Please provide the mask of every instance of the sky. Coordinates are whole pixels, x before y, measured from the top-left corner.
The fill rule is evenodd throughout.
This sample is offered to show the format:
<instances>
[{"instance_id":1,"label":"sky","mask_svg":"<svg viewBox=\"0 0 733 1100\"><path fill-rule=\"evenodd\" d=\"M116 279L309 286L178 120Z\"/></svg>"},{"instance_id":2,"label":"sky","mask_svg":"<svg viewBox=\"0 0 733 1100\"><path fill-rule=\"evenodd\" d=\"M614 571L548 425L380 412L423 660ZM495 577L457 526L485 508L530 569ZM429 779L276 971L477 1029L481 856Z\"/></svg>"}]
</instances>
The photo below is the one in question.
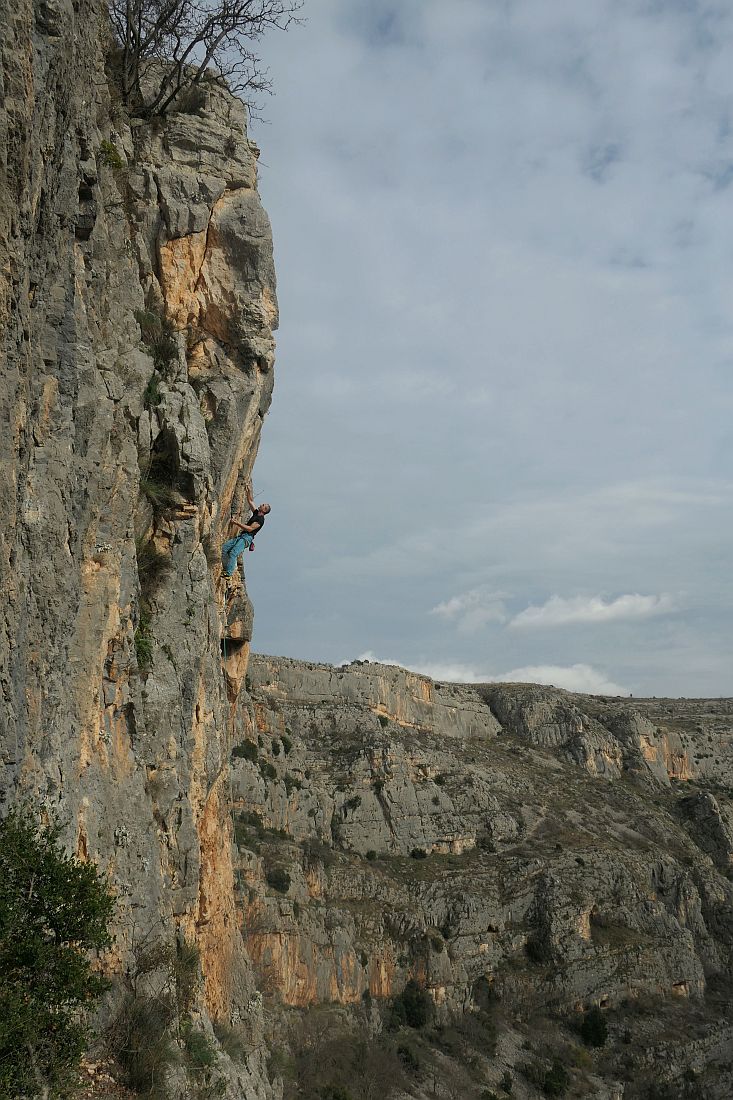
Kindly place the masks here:
<instances>
[{"instance_id":1,"label":"sky","mask_svg":"<svg viewBox=\"0 0 733 1100\"><path fill-rule=\"evenodd\" d=\"M255 492L274 509L245 567L255 607L254 650L334 663L365 657L400 664L444 680L524 680L613 695L732 695L733 587L730 577L733 489L733 64L733 5L724 0L305 0L304 23L261 44L276 92L251 130L261 149L260 190L273 225L280 308L275 393L254 475Z\"/></svg>"}]
</instances>

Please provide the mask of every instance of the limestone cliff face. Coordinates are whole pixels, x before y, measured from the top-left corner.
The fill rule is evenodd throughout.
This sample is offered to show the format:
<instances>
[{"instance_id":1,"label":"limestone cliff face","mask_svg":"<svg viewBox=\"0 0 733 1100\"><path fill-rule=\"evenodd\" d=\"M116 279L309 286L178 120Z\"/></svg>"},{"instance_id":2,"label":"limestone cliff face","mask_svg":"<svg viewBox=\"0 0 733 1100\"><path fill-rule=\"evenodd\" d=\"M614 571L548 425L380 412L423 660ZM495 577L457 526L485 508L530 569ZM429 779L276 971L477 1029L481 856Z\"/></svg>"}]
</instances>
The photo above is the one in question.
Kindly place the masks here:
<instances>
[{"instance_id":1,"label":"limestone cliff face","mask_svg":"<svg viewBox=\"0 0 733 1100\"><path fill-rule=\"evenodd\" d=\"M224 604L218 557L230 513L241 508L243 479L252 468L271 394L277 308L270 227L256 190L258 149L247 139L244 107L216 87L164 121L131 124L114 100L105 76L106 7L90 0L22 0L2 7L0 234L3 283L0 356L0 563L3 598L0 613L0 797L6 803L24 795L68 823L69 845L107 870L119 897L115 967L125 968L133 938L150 935L199 945L204 983L201 1011L226 1020L256 1010L258 1000L234 911L227 767L251 632L251 609L243 588ZM254 1050L235 1095L271 1095L258 1050ZM231 640L226 668L221 656L222 638Z\"/></svg>"}]
</instances>

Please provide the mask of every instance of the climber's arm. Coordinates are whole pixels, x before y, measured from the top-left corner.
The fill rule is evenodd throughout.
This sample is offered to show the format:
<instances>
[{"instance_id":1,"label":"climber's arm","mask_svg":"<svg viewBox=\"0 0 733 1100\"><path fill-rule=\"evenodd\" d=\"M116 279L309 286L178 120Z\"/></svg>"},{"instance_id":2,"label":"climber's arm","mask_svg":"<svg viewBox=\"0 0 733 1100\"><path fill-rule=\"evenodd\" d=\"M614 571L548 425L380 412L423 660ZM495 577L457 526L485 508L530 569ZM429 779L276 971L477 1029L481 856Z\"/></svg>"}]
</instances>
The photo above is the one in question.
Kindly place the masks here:
<instances>
[{"instance_id":1,"label":"climber's arm","mask_svg":"<svg viewBox=\"0 0 733 1100\"><path fill-rule=\"evenodd\" d=\"M259 530L260 525L256 523L248 524L243 524L236 520L232 519L230 522L242 532L249 533L254 533Z\"/></svg>"}]
</instances>

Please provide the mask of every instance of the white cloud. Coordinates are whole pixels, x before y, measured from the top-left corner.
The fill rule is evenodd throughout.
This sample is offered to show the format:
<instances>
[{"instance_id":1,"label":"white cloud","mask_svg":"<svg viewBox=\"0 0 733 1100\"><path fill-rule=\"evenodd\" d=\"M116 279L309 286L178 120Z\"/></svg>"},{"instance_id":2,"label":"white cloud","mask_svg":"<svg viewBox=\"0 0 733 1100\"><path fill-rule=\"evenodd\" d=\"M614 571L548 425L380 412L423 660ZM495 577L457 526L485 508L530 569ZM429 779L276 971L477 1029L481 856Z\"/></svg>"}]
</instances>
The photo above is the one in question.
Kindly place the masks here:
<instances>
[{"instance_id":1,"label":"white cloud","mask_svg":"<svg viewBox=\"0 0 733 1100\"><path fill-rule=\"evenodd\" d=\"M546 603L540 606L531 605L514 617L508 625L513 628L534 628L552 627L576 623L597 624L614 621L643 619L675 611L675 605L669 595L654 595L626 594L607 602L602 596L564 598L557 595L552 596Z\"/></svg>"},{"instance_id":2,"label":"white cloud","mask_svg":"<svg viewBox=\"0 0 733 1100\"><path fill-rule=\"evenodd\" d=\"M586 664L579 663L571 666L540 665L517 668L498 676L489 678L495 682L507 682L530 683L553 686L575 692L609 695L629 695L629 690L610 679L603 673Z\"/></svg>"},{"instance_id":3,"label":"white cloud","mask_svg":"<svg viewBox=\"0 0 733 1100\"><path fill-rule=\"evenodd\" d=\"M505 593L494 591L482 586L473 589L442 602L432 608L430 614L438 615L447 620L456 620L460 630L473 631L491 622L503 623L508 619L504 602Z\"/></svg>"},{"instance_id":4,"label":"white cloud","mask_svg":"<svg viewBox=\"0 0 733 1100\"><path fill-rule=\"evenodd\" d=\"M382 664L396 665L439 682L458 683L530 683L550 686L581 693L625 696L629 694L628 689L616 683L603 673L587 664L579 663L570 666L546 665L527 666L513 669L499 675L482 671L474 666L460 663L420 661L407 663L398 660L377 658L373 651L366 651L355 659Z\"/></svg>"}]
</instances>

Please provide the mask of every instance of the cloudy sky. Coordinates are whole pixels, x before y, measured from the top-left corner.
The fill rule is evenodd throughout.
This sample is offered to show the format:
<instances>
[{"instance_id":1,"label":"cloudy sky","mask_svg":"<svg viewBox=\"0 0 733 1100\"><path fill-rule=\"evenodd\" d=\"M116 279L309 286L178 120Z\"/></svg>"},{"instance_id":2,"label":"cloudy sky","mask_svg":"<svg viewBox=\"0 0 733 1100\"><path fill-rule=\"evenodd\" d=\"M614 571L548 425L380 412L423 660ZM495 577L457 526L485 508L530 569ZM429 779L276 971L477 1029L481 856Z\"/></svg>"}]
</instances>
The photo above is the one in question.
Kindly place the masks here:
<instances>
[{"instance_id":1,"label":"cloudy sky","mask_svg":"<svg viewBox=\"0 0 733 1100\"><path fill-rule=\"evenodd\" d=\"M731 579L733 407L733 5L723 0L305 0L306 24L263 43L276 91L254 133L262 148L261 191L273 223L281 311L275 396L255 473L255 488L274 510L246 572L256 611L256 650L336 663L365 655L429 672L440 679L528 679L581 690L676 695L732 694L733 586Z\"/></svg>"}]
</instances>

